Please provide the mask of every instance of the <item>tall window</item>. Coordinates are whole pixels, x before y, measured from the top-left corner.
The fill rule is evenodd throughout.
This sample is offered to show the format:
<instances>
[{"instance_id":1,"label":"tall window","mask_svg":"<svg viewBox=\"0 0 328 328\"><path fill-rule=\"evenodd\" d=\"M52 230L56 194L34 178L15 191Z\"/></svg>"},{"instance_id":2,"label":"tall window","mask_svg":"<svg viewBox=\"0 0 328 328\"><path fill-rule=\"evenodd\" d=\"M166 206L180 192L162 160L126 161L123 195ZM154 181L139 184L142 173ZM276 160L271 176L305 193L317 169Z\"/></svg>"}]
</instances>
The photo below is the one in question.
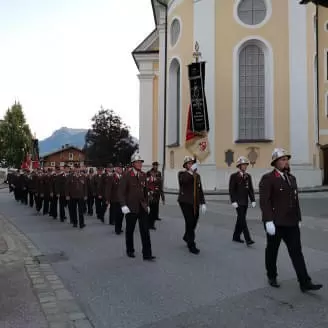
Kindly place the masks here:
<instances>
[{"instance_id":1,"label":"tall window","mask_svg":"<svg viewBox=\"0 0 328 328\"><path fill-rule=\"evenodd\" d=\"M258 140L265 139L265 60L263 51L260 46L253 44L246 44L239 54L239 136L238 140Z\"/></svg>"},{"instance_id":2,"label":"tall window","mask_svg":"<svg viewBox=\"0 0 328 328\"><path fill-rule=\"evenodd\" d=\"M167 146L178 146L180 141L180 129L181 95L181 87L180 83L181 75L181 70L180 65L177 59L173 59L170 65L169 74L169 88L168 101L167 124Z\"/></svg>"},{"instance_id":3,"label":"tall window","mask_svg":"<svg viewBox=\"0 0 328 328\"><path fill-rule=\"evenodd\" d=\"M178 41L180 35L180 31L181 27L180 26L180 22L176 17L171 24L170 31L170 39L172 48L174 46L175 46Z\"/></svg>"},{"instance_id":4,"label":"tall window","mask_svg":"<svg viewBox=\"0 0 328 328\"><path fill-rule=\"evenodd\" d=\"M267 10L265 2L265 0L241 0L238 7L238 16L239 18L244 24L249 25L257 25L261 23L266 18Z\"/></svg>"}]
</instances>

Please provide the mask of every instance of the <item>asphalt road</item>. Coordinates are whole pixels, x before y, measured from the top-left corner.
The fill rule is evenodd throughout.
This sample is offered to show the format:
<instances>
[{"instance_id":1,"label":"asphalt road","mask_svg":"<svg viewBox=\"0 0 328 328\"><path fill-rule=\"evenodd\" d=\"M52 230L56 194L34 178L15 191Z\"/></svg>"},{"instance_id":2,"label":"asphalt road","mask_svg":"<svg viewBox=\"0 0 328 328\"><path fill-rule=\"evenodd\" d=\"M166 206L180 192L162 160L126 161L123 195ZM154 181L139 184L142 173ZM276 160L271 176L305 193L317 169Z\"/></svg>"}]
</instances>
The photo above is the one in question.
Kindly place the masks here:
<instances>
[{"instance_id":1,"label":"asphalt road","mask_svg":"<svg viewBox=\"0 0 328 328\"><path fill-rule=\"evenodd\" d=\"M162 221L157 223L158 231L151 232L153 252L158 258L155 263L142 262L140 239L138 233L135 240L137 259L130 259L125 256L124 237L115 235L111 226L103 225L94 218L87 218L87 228L82 231L72 228L69 224L57 222L48 217L36 216L33 210L15 202L6 190L0 190L0 212L11 219L36 244L52 263L55 270L69 290L74 294L82 308L97 328L270 328L311 328L328 327L328 222L328 193L305 194L301 196L303 214L302 231L303 247L310 274L313 280L324 284L325 288L316 293L301 294L285 246L281 247L279 257L279 279L282 284L281 289L273 289L267 285L264 268L265 237L258 208L249 210L249 225L256 244L250 248L231 242L235 213L224 196L208 196L208 213L201 218L197 233L197 240L201 253L197 256L189 253L182 240L184 226L180 211L176 204L176 196L167 196L167 205L161 208Z\"/></svg>"}]
</instances>

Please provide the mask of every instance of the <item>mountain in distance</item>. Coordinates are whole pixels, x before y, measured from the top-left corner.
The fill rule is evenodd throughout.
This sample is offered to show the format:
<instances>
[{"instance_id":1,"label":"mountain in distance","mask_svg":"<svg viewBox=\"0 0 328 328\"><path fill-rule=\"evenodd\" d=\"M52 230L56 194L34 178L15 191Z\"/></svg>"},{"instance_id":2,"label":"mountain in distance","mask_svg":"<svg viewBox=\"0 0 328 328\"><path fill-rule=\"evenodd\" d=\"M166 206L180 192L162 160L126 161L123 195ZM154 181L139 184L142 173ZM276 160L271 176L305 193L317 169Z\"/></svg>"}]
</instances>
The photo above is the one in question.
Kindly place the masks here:
<instances>
[{"instance_id":1,"label":"mountain in distance","mask_svg":"<svg viewBox=\"0 0 328 328\"><path fill-rule=\"evenodd\" d=\"M68 144L68 145L77 147L82 149L85 144L85 136L88 130L89 129L74 129L65 127L61 127L61 128L53 132L51 136L43 140L39 141L39 152L41 157L47 154L61 149L64 145ZM138 138L132 137L135 144L138 144Z\"/></svg>"},{"instance_id":2,"label":"mountain in distance","mask_svg":"<svg viewBox=\"0 0 328 328\"><path fill-rule=\"evenodd\" d=\"M86 129L74 129L63 127L53 132L51 136L43 140L39 141L39 152L41 157L47 154L58 150L62 148L66 144L77 147L83 149L85 142L85 136L88 130Z\"/></svg>"}]
</instances>

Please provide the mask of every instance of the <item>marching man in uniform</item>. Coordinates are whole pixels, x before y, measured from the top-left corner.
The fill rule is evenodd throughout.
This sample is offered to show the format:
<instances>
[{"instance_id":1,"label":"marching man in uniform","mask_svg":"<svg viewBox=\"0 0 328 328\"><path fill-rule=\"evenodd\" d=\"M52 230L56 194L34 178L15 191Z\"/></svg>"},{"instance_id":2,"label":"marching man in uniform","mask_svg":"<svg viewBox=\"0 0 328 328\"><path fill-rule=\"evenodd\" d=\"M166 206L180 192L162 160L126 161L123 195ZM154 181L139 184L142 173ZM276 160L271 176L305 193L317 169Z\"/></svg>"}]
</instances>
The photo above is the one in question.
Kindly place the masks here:
<instances>
[{"instance_id":1,"label":"marching man in uniform","mask_svg":"<svg viewBox=\"0 0 328 328\"><path fill-rule=\"evenodd\" d=\"M301 219L301 213L299 203L296 178L289 173L289 160L292 156L280 147L273 150L271 165L275 168L271 172L264 175L261 180L259 185L260 197L260 205L262 213L262 217L267 235L267 243L265 255L265 262L268 280L270 285L276 288L281 287L277 281L277 259L279 247L282 239L285 242L297 276L301 291L304 292L311 290L318 290L322 288L322 284L313 284L307 270L302 251L300 232L299 226Z\"/></svg>"},{"instance_id":2,"label":"marching man in uniform","mask_svg":"<svg viewBox=\"0 0 328 328\"><path fill-rule=\"evenodd\" d=\"M150 214L149 212L150 229L156 230L155 225L155 221L159 220L159 202L161 198L164 205L165 199L163 189L163 185L161 173L158 169L159 162L152 162L152 169L147 172L147 182L149 194Z\"/></svg>"},{"instance_id":3,"label":"marching man in uniform","mask_svg":"<svg viewBox=\"0 0 328 328\"><path fill-rule=\"evenodd\" d=\"M147 261L152 261L156 258L152 254L148 217L149 211L148 199L147 180L146 174L142 170L142 164L144 162L139 154L134 154L131 159L132 168L123 175L119 185L119 198L121 206L121 209L126 218L126 248L127 256L131 258L135 258L134 239L133 237L136 223L138 220L142 244L143 259Z\"/></svg>"},{"instance_id":4,"label":"marching man in uniform","mask_svg":"<svg viewBox=\"0 0 328 328\"><path fill-rule=\"evenodd\" d=\"M200 250L196 247L195 238L195 230L198 222L199 216L199 211L201 208L202 214L205 214L206 210L205 200L203 191L201 181L200 175L196 172L198 167L196 162L191 156L186 156L184 159L183 167L185 170L178 172L179 191L178 202L182 211L185 221L185 233L182 239L186 242L190 252L194 254L199 254Z\"/></svg>"},{"instance_id":5,"label":"marching man in uniform","mask_svg":"<svg viewBox=\"0 0 328 328\"><path fill-rule=\"evenodd\" d=\"M251 175L246 172L247 168L249 164L249 161L246 157L242 156L238 158L236 167L239 169L236 173L231 174L229 184L229 192L232 205L237 211L237 219L233 235L233 242L245 243L241 238L241 233L243 233L247 247L255 243L251 238L248 228L246 220L249 199L250 199L253 209L256 205Z\"/></svg>"}]
</instances>

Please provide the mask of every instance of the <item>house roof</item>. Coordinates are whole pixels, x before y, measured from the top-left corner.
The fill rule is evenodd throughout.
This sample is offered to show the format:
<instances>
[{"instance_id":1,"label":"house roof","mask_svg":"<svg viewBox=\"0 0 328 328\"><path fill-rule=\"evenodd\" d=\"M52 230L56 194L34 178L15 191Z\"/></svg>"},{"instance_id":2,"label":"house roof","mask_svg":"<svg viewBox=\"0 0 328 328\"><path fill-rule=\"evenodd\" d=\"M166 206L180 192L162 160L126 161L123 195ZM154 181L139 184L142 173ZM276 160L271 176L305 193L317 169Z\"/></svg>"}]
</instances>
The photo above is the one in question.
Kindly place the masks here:
<instances>
[{"instance_id":1,"label":"house roof","mask_svg":"<svg viewBox=\"0 0 328 328\"><path fill-rule=\"evenodd\" d=\"M48 157L56 154L59 153L69 150L73 149L78 151L82 153L83 153L83 150L77 147L73 146L69 146L64 148L59 149L56 151L46 154L45 155L41 157L41 159L45 159L48 158Z\"/></svg>"}]
</instances>

